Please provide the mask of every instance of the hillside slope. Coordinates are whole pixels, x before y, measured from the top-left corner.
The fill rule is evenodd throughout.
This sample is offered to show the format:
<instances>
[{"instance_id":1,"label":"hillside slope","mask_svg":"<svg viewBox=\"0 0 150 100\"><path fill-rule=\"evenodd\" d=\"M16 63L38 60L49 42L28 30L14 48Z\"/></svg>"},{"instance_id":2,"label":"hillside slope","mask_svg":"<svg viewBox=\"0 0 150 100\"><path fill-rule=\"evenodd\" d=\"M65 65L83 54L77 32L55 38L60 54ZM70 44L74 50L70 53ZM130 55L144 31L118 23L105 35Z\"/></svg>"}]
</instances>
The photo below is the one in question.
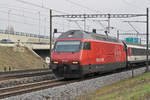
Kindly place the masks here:
<instances>
[{"instance_id":1,"label":"hillside slope","mask_svg":"<svg viewBox=\"0 0 150 100\"><path fill-rule=\"evenodd\" d=\"M32 52L32 51L25 47L16 47L18 46L12 47L0 46L0 72L7 70L5 71L7 71L11 69L12 70L17 70L32 69L36 69L43 68L45 66L46 68L46 65L43 60Z\"/></svg>"}]
</instances>

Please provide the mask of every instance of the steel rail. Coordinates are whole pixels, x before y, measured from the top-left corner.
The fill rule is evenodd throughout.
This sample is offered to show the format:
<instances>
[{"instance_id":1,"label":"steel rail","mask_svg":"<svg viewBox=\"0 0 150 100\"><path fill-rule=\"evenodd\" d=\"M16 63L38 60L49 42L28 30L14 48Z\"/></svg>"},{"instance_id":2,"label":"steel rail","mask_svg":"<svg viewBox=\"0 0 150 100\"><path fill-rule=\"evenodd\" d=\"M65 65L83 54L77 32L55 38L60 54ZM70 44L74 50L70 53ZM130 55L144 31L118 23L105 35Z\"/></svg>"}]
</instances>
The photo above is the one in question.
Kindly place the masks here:
<instances>
[{"instance_id":1,"label":"steel rail","mask_svg":"<svg viewBox=\"0 0 150 100\"><path fill-rule=\"evenodd\" d=\"M100 74L96 76L93 77L93 76L88 77L81 79L66 81L61 80L63 79L58 80L56 79L54 80L44 81L33 83L22 85L20 85L12 87L0 89L0 99L7 98L13 96L21 95L22 94L29 93L37 91L46 89L59 86L69 84L71 83L83 81L99 77L103 77L104 76L113 74L118 73L120 73L128 71L133 71L135 69L137 69L145 67L145 66L133 66L129 68L120 69L113 72L106 73ZM134 67L134 69L132 68Z\"/></svg>"},{"instance_id":2,"label":"steel rail","mask_svg":"<svg viewBox=\"0 0 150 100\"><path fill-rule=\"evenodd\" d=\"M49 81L45 81L34 83L22 85L12 87L1 89L0 90L0 99L7 98L11 96L15 96L20 95L25 93L29 93L35 91L37 91L45 89L54 87L67 84L74 82L76 81L67 81L69 82L56 80L51 80Z\"/></svg>"},{"instance_id":3,"label":"steel rail","mask_svg":"<svg viewBox=\"0 0 150 100\"><path fill-rule=\"evenodd\" d=\"M53 72L49 69L38 69L36 70L24 70L16 71L4 72L0 72L0 78L14 77L19 76L23 76L21 75L28 76L26 75L36 74L41 73L39 74L46 73L51 73Z\"/></svg>"}]
</instances>

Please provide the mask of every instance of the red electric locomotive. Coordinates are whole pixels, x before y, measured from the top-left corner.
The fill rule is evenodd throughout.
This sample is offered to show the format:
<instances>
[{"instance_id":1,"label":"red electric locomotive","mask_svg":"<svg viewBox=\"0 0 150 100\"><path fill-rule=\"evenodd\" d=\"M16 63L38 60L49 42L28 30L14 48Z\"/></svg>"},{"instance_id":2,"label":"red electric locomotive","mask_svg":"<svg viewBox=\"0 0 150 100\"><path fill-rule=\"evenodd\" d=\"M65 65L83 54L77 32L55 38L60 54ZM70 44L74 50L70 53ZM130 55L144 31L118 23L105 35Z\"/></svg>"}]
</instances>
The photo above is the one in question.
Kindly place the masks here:
<instances>
[{"instance_id":1,"label":"red electric locomotive","mask_svg":"<svg viewBox=\"0 0 150 100\"><path fill-rule=\"evenodd\" d=\"M92 33L87 32L79 30L72 30L63 34L56 40L53 51L52 50L51 61L51 68L54 73L57 77L72 78L79 78L87 74L100 72L104 72L114 70L120 68L126 67L127 57L127 46L122 41L118 40L118 39L103 35Z\"/></svg>"}]
</instances>

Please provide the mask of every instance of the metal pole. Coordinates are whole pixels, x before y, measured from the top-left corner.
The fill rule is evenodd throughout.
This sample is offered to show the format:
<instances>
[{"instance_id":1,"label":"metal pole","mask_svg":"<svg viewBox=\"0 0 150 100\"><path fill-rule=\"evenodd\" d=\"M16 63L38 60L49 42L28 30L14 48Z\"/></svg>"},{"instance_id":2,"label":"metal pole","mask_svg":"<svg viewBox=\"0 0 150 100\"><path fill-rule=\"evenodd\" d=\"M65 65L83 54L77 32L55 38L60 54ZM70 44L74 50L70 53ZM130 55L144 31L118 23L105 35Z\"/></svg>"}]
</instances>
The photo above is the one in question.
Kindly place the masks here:
<instances>
[{"instance_id":1,"label":"metal pole","mask_svg":"<svg viewBox=\"0 0 150 100\"><path fill-rule=\"evenodd\" d=\"M10 28L10 14L11 10L8 10L8 30L7 28L8 32L8 37L7 37L9 40ZM7 34L7 31L6 32Z\"/></svg>"},{"instance_id":2,"label":"metal pole","mask_svg":"<svg viewBox=\"0 0 150 100\"><path fill-rule=\"evenodd\" d=\"M50 8L50 60L51 62L51 57L52 45L52 10Z\"/></svg>"},{"instance_id":3,"label":"metal pole","mask_svg":"<svg viewBox=\"0 0 150 100\"><path fill-rule=\"evenodd\" d=\"M119 30L117 30L117 38L119 41Z\"/></svg>"},{"instance_id":4,"label":"metal pole","mask_svg":"<svg viewBox=\"0 0 150 100\"><path fill-rule=\"evenodd\" d=\"M42 0L42 7L44 7L44 1Z\"/></svg>"},{"instance_id":5,"label":"metal pole","mask_svg":"<svg viewBox=\"0 0 150 100\"><path fill-rule=\"evenodd\" d=\"M46 35L46 16L44 19L44 38Z\"/></svg>"},{"instance_id":6,"label":"metal pole","mask_svg":"<svg viewBox=\"0 0 150 100\"><path fill-rule=\"evenodd\" d=\"M86 18L84 14L84 31L86 31Z\"/></svg>"},{"instance_id":7,"label":"metal pole","mask_svg":"<svg viewBox=\"0 0 150 100\"><path fill-rule=\"evenodd\" d=\"M41 24L41 20L40 11L39 12L39 43L40 41L40 33L41 29L40 31L41 26L40 28Z\"/></svg>"},{"instance_id":8,"label":"metal pole","mask_svg":"<svg viewBox=\"0 0 150 100\"><path fill-rule=\"evenodd\" d=\"M108 33L110 33L110 14L108 14Z\"/></svg>"},{"instance_id":9,"label":"metal pole","mask_svg":"<svg viewBox=\"0 0 150 100\"><path fill-rule=\"evenodd\" d=\"M149 50L148 52L149 48L148 50L149 45L148 47L149 43L148 45L149 41L149 8L146 9L147 13L147 28L146 26L147 30L146 28L147 32L147 36L146 34L147 38L146 37L147 46L147 53L146 51L147 57L146 70L147 73L149 69L148 66L149 61L148 60Z\"/></svg>"},{"instance_id":10,"label":"metal pole","mask_svg":"<svg viewBox=\"0 0 150 100\"><path fill-rule=\"evenodd\" d=\"M44 39L42 40L45 40L46 36L46 16L44 19Z\"/></svg>"}]
</instances>

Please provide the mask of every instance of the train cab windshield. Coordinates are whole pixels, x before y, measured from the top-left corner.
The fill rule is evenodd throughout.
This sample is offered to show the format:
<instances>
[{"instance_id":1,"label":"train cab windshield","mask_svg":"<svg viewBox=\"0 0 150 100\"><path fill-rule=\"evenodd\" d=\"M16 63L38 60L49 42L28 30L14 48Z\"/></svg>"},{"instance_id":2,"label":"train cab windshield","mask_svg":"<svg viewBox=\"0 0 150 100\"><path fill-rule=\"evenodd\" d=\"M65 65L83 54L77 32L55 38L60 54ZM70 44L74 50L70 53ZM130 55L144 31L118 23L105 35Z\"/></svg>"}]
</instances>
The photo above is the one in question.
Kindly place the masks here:
<instances>
[{"instance_id":1,"label":"train cab windshield","mask_svg":"<svg viewBox=\"0 0 150 100\"><path fill-rule=\"evenodd\" d=\"M55 52L78 52L80 49L81 41L76 41L78 40L74 41L57 41L55 45L55 49L54 47Z\"/></svg>"}]
</instances>

